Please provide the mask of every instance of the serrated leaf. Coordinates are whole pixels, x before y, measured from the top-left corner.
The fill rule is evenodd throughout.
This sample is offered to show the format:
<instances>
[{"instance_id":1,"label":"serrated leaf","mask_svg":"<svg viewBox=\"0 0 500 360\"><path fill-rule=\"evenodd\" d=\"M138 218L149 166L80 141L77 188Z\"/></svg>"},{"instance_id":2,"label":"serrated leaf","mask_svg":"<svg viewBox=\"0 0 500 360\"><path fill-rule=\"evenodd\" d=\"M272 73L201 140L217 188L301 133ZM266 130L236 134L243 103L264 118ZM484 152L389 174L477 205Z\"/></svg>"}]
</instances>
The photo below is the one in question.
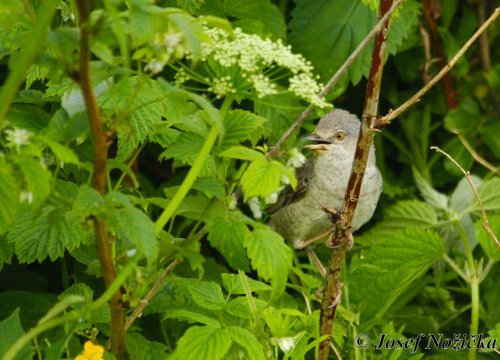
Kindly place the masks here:
<instances>
[{"instance_id":1,"label":"serrated leaf","mask_svg":"<svg viewBox=\"0 0 500 360\"><path fill-rule=\"evenodd\" d=\"M3 234L8 228L15 216L19 205L19 190L18 183L12 174L11 169L5 162L0 160L0 234Z\"/></svg>"},{"instance_id":2,"label":"serrated leaf","mask_svg":"<svg viewBox=\"0 0 500 360\"><path fill-rule=\"evenodd\" d=\"M411 285L425 274L431 265L442 257L445 252L445 241L433 231L420 228L409 228L405 231L401 231L374 237L372 245L369 249L363 252L357 265L350 276L352 282L351 295L354 302L359 302L361 313L365 319L380 318L386 314L400 297Z\"/></svg>"},{"instance_id":3,"label":"serrated leaf","mask_svg":"<svg viewBox=\"0 0 500 360\"><path fill-rule=\"evenodd\" d=\"M246 294L241 280L239 275L231 274L221 274L223 285L227 292L233 295ZM248 284L251 292L271 291L271 287L267 284L260 281L255 280L245 275Z\"/></svg>"},{"instance_id":4,"label":"serrated leaf","mask_svg":"<svg viewBox=\"0 0 500 360\"><path fill-rule=\"evenodd\" d=\"M500 250L497 246L495 242L483 226L484 221L481 217L475 224L475 237L478 242L488 257L492 260L500 260ZM500 236L500 216L496 215L488 217L489 223L491 230L498 240Z\"/></svg>"},{"instance_id":5,"label":"serrated leaf","mask_svg":"<svg viewBox=\"0 0 500 360\"><path fill-rule=\"evenodd\" d=\"M205 327L195 326L191 326L184 334L178 342L177 347L172 355L171 359L194 360L205 359L216 360L223 359L230 347L232 342L231 338L226 329L204 326Z\"/></svg>"},{"instance_id":6,"label":"serrated leaf","mask_svg":"<svg viewBox=\"0 0 500 360\"><path fill-rule=\"evenodd\" d=\"M220 286L214 282L199 281L196 285L192 284L188 285L188 290L194 302L201 307L210 310L219 310L223 309L226 303L222 290Z\"/></svg>"},{"instance_id":7,"label":"serrated leaf","mask_svg":"<svg viewBox=\"0 0 500 360\"><path fill-rule=\"evenodd\" d=\"M130 205L122 208L113 208L98 216L103 218L107 221L109 228L115 231L119 237L127 241L146 257L149 263L151 263L157 258L159 246L156 238L156 234L154 224L150 218L140 210Z\"/></svg>"},{"instance_id":8,"label":"serrated leaf","mask_svg":"<svg viewBox=\"0 0 500 360\"><path fill-rule=\"evenodd\" d=\"M208 239L211 245L215 247L224 257L231 267L235 269L241 269L245 271L249 271L249 264L246 256L244 244L245 239L249 232L249 231L244 223L238 221L234 221L225 217L216 217L209 222L207 227L208 233Z\"/></svg>"},{"instance_id":9,"label":"serrated leaf","mask_svg":"<svg viewBox=\"0 0 500 360\"><path fill-rule=\"evenodd\" d=\"M271 37L274 39L283 39L285 36L286 28L283 17L277 6L273 4L268 0L255 0L251 1L241 0L213 0L211 1L206 1L200 10L200 14L207 14L232 19L234 27L238 27L249 33L256 33L266 38Z\"/></svg>"},{"instance_id":10,"label":"serrated leaf","mask_svg":"<svg viewBox=\"0 0 500 360\"><path fill-rule=\"evenodd\" d=\"M183 160L188 162L192 162L200 151L204 143L204 138L200 135L193 133L183 133L177 137L174 143L167 147L165 151L161 153L159 158L162 160L165 159L174 158L177 160Z\"/></svg>"},{"instance_id":11,"label":"serrated leaf","mask_svg":"<svg viewBox=\"0 0 500 360\"><path fill-rule=\"evenodd\" d=\"M95 189L90 187L87 185L83 185L78 188L78 192L76 196L75 200L73 204L73 211L81 217L84 218L90 215L97 215L100 208L104 203L102 196Z\"/></svg>"},{"instance_id":12,"label":"serrated leaf","mask_svg":"<svg viewBox=\"0 0 500 360\"><path fill-rule=\"evenodd\" d=\"M403 230L409 227L430 227L436 225L438 221L437 214L434 208L429 204L416 200L404 200L406 201L401 201L390 207L385 211L384 220L380 222L375 226L374 230L377 234L390 233L396 230Z\"/></svg>"},{"instance_id":13,"label":"serrated leaf","mask_svg":"<svg viewBox=\"0 0 500 360\"><path fill-rule=\"evenodd\" d=\"M33 198L33 202L36 206L43 202L50 192L50 187L51 173L42 166L39 161L29 158L21 158L17 163L20 169L23 174L24 179L27 185L27 190L32 194Z\"/></svg>"},{"instance_id":14,"label":"serrated leaf","mask_svg":"<svg viewBox=\"0 0 500 360\"><path fill-rule=\"evenodd\" d=\"M275 161L270 161L264 158L260 158L251 162L247 169L241 178L241 183L246 199L256 196L266 197L276 191L280 185L280 180L283 168L281 164Z\"/></svg>"},{"instance_id":15,"label":"serrated leaf","mask_svg":"<svg viewBox=\"0 0 500 360\"><path fill-rule=\"evenodd\" d=\"M246 140L250 140L251 144L254 146L261 136L264 130L263 125L266 121L266 119L247 111L240 110L236 110L229 113L224 120L225 129L226 131L222 144L222 148L225 148L236 145Z\"/></svg>"},{"instance_id":16,"label":"serrated leaf","mask_svg":"<svg viewBox=\"0 0 500 360\"><path fill-rule=\"evenodd\" d=\"M292 251L285 243L282 237L270 229L258 227L245 239L245 244L248 256L251 260L252 266L265 281L271 280L274 296L281 294L285 289L287 277L292 264Z\"/></svg>"},{"instance_id":17,"label":"serrated leaf","mask_svg":"<svg viewBox=\"0 0 500 360\"><path fill-rule=\"evenodd\" d=\"M24 335L24 331L21 325L19 317L19 309L16 309L11 315L0 322L0 353L5 354L8 350L20 337ZM22 360L31 359L33 355L33 348L29 342L21 348L17 354L14 359L17 360Z\"/></svg>"},{"instance_id":18,"label":"serrated leaf","mask_svg":"<svg viewBox=\"0 0 500 360\"><path fill-rule=\"evenodd\" d=\"M448 200L447 196L439 192L432 187L422 176L414 167L413 170L413 176L418 189L421 195L428 204L436 208L441 209L447 209L448 205Z\"/></svg>"},{"instance_id":19,"label":"serrated leaf","mask_svg":"<svg viewBox=\"0 0 500 360\"><path fill-rule=\"evenodd\" d=\"M210 198L215 196L220 199L225 198L225 189L224 185L221 180L210 178L198 178L195 182L192 187L195 191L196 190L200 191Z\"/></svg>"},{"instance_id":20,"label":"serrated leaf","mask_svg":"<svg viewBox=\"0 0 500 360\"><path fill-rule=\"evenodd\" d=\"M167 309L169 310L164 312L164 319L171 318L186 320L192 322L200 323L209 326L216 327L220 326L219 321L205 314L191 310L183 309Z\"/></svg>"},{"instance_id":21,"label":"serrated leaf","mask_svg":"<svg viewBox=\"0 0 500 360\"><path fill-rule=\"evenodd\" d=\"M81 226L78 220L71 214L62 209L49 206L44 208L38 213L33 213L25 208L19 212L16 221L7 235L7 240L15 245L15 252L20 262L29 263L36 261L42 262L47 256L53 261L64 254L64 250L72 250L84 241L84 234Z\"/></svg>"},{"instance_id":22,"label":"serrated leaf","mask_svg":"<svg viewBox=\"0 0 500 360\"><path fill-rule=\"evenodd\" d=\"M244 319L250 319L254 316L250 307L248 299L244 296L240 296L229 301L227 305L225 310L230 314L236 317ZM270 306L267 302L255 297L252 302L254 303L258 313L260 313L266 308Z\"/></svg>"},{"instance_id":23,"label":"serrated leaf","mask_svg":"<svg viewBox=\"0 0 500 360\"><path fill-rule=\"evenodd\" d=\"M118 153L117 158L123 160L129 157L134 149L143 141L151 130L154 124L160 122L164 109L161 87L153 80L144 78L134 77L128 77L111 87L98 100L104 110L114 113L116 117L124 122L122 126L118 128Z\"/></svg>"},{"instance_id":24,"label":"serrated leaf","mask_svg":"<svg viewBox=\"0 0 500 360\"><path fill-rule=\"evenodd\" d=\"M218 155L221 157L223 157L250 161L257 160L262 160L265 158L262 153L252 149L246 147L240 146L234 146L225 150Z\"/></svg>"},{"instance_id":25,"label":"serrated leaf","mask_svg":"<svg viewBox=\"0 0 500 360\"><path fill-rule=\"evenodd\" d=\"M479 197L481 198L485 211L489 212L498 213L500 212L500 178L494 178L487 180L483 181L478 190ZM477 201L473 201L471 205L471 211L478 212L481 210L479 205Z\"/></svg>"},{"instance_id":26,"label":"serrated leaf","mask_svg":"<svg viewBox=\"0 0 500 360\"><path fill-rule=\"evenodd\" d=\"M127 350L131 356L131 360L146 360L163 359L166 357L168 348L163 344L155 341L151 341L147 339L142 335L138 333L134 332L128 332L125 337L125 342Z\"/></svg>"},{"instance_id":27,"label":"serrated leaf","mask_svg":"<svg viewBox=\"0 0 500 360\"><path fill-rule=\"evenodd\" d=\"M232 326L227 328L227 331L233 340L235 342L242 346L246 351L249 359L256 360L265 360L266 358L262 344L257 340L253 333L241 327Z\"/></svg>"},{"instance_id":28,"label":"serrated leaf","mask_svg":"<svg viewBox=\"0 0 500 360\"><path fill-rule=\"evenodd\" d=\"M468 180L464 176L458 183L450 197L450 208L454 210L458 214L466 211L471 205L473 201L476 201L474 194ZM472 174L470 176L474 185L478 188L482 182L481 178Z\"/></svg>"}]
</instances>

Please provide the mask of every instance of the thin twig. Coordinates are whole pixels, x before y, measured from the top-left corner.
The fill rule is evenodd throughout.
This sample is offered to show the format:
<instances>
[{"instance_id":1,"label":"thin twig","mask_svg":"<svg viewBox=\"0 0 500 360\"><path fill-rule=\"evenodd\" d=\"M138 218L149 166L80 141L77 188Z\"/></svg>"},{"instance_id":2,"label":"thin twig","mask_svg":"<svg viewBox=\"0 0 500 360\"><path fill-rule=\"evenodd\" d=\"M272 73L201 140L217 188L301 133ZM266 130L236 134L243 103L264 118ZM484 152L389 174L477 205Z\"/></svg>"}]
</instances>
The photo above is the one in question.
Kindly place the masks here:
<instances>
[{"instance_id":1,"label":"thin twig","mask_svg":"<svg viewBox=\"0 0 500 360\"><path fill-rule=\"evenodd\" d=\"M450 155L436 146L431 146L430 149L434 150L439 153L443 154L445 156L463 173L467 180L470 186L474 193L481 211L483 219L483 226L486 231L495 243L500 250L500 243L497 238L493 231L491 230L483 203L480 197L477 189L471 178L469 171L464 170L458 162Z\"/></svg>"},{"instance_id":2,"label":"thin twig","mask_svg":"<svg viewBox=\"0 0 500 360\"><path fill-rule=\"evenodd\" d=\"M397 0L389 10L376 24L360 43L332 77L318 95L321 98L327 95L352 64L362 52L385 23L391 15L404 0ZM275 144L272 148L266 155L266 157L271 158L277 156L279 153L281 148L288 139L297 129L301 127L303 123L309 115L311 115L314 109L314 105L309 105L299 116L296 120L287 130Z\"/></svg>"},{"instance_id":3,"label":"thin twig","mask_svg":"<svg viewBox=\"0 0 500 360\"><path fill-rule=\"evenodd\" d=\"M494 166L478 154L472 147L467 140L463 135L464 134L457 133L457 135L459 139L475 161L482 165L486 168L492 172L497 176L500 176L500 170Z\"/></svg>"},{"instance_id":4,"label":"thin twig","mask_svg":"<svg viewBox=\"0 0 500 360\"><path fill-rule=\"evenodd\" d=\"M331 243L333 244L330 254L321 308L320 333L321 337L327 335L327 338L320 343L319 352L319 360L328 360L331 341L331 337L336 310L340 301L342 284L340 280L341 274L341 268L345 253L350 245L352 221L359 197L369 154L375 133L374 128L378 105L386 47L385 45L390 25L388 19L376 34L375 43L372 54L372 61L366 90L364 110L352 168L347 187L340 219L334 231ZM380 1L379 18L383 19L389 10L394 8L393 0L384 0Z\"/></svg>"},{"instance_id":5,"label":"thin twig","mask_svg":"<svg viewBox=\"0 0 500 360\"><path fill-rule=\"evenodd\" d=\"M141 316L145 308L153 298L156 294L166 279L172 272L175 268L178 265L183 261L179 259L175 259L165 268L161 275L153 285L149 291L143 299L139 301L138 306L134 309L133 313L129 316L125 323L125 332L128 330L135 321L135 320Z\"/></svg>"},{"instance_id":6,"label":"thin twig","mask_svg":"<svg viewBox=\"0 0 500 360\"><path fill-rule=\"evenodd\" d=\"M77 0L76 4L79 12L80 42L80 49L79 72L73 76L81 87L94 143L94 162L92 182L93 187L103 196L106 192L106 181L107 171L106 166L108 145L107 137L97 104L91 80L90 69L89 24L89 12L86 0ZM93 221L96 243L96 250L100 263L105 284L108 289L115 280L116 276L110 239L108 235L106 223L94 217ZM121 290L117 288L109 302L111 313L111 350L115 357L119 360L124 358L125 345L124 340L124 314L122 304Z\"/></svg>"},{"instance_id":7,"label":"thin twig","mask_svg":"<svg viewBox=\"0 0 500 360\"><path fill-rule=\"evenodd\" d=\"M474 42L493 22L500 14L500 8L496 8L494 12L454 56L440 72L436 76L414 95L395 110L391 112L379 120L377 127L382 127L387 125L394 119L413 105L439 81L447 73L451 70L456 63L464 54Z\"/></svg>"}]
</instances>

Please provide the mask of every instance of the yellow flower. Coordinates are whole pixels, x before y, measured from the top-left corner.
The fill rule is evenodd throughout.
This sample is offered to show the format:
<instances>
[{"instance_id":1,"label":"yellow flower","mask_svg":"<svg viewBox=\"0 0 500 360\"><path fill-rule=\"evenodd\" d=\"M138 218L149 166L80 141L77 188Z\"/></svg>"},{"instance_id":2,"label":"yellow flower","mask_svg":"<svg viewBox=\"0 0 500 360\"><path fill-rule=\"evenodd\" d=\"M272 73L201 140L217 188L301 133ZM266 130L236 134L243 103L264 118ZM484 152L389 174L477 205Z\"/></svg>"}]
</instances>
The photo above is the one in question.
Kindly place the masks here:
<instances>
[{"instance_id":1,"label":"yellow flower","mask_svg":"<svg viewBox=\"0 0 500 360\"><path fill-rule=\"evenodd\" d=\"M87 341L84 345L84 350L82 354L77 356L74 360L103 360L104 349L102 346L98 345L94 345L91 341Z\"/></svg>"}]
</instances>

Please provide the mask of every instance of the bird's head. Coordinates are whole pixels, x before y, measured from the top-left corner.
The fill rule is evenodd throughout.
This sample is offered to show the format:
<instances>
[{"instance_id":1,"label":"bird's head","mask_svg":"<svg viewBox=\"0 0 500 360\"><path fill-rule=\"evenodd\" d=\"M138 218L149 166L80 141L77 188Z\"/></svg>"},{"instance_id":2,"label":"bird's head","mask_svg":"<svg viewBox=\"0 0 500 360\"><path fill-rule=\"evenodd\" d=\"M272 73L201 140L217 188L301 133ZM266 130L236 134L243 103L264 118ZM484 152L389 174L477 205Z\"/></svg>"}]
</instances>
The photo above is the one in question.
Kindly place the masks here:
<instances>
[{"instance_id":1,"label":"bird's head","mask_svg":"<svg viewBox=\"0 0 500 360\"><path fill-rule=\"evenodd\" d=\"M319 122L313 134L305 137L306 140L310 140L316 143L304 146L305 149L313 150L319 154L323 154L333 151L339 147L354 151L357 141L360 126L360 122L356 115L354 115L342 109L336 109L324 116Z\"/></svg>"}]
</instances>

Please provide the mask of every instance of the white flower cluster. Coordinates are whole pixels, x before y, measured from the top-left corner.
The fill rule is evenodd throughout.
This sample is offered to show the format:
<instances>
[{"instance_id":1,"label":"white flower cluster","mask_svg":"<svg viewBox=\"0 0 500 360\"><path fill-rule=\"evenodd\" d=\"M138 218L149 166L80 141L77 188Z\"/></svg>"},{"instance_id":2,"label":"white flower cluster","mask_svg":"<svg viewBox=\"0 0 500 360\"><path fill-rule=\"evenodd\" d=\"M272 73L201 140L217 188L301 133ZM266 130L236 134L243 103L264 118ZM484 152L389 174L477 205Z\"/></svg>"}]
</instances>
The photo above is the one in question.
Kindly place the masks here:
<instances>
[{"instance_id":1,"label":"white flower cluster","mask_svg":"<svg viewBox=\"0 0 500 360\"><path fill-rule=\"evenodd\" d=\"M173 58L178 59L183 58L188 52L184 44L184 33L175 31L173 28L169 27L167 32L155 34L155 37L152 46L154 55L149 61L145 68L146 71L149 71L155 74L161 72L166 64ZM144 53L139 53L141 57L148 52L143 50Z\"/></svg>"},{"instance_id":2,"label":"white flower cluster","mask_svg":"<svg viewBox=\"0 0 500 360\"><path fill-rule=\"evenodd\" d=\"M290 46L285 46L280 40L274 41L267 39L263 39L257 35L247 34L237 27L232 34L218 28L210 28L205 30L211 40L202 44L202 61L208 61L213 60L224 68L231 68L236 65L240 70L240 75L250 83L259 98L277 93L276 85L273 81L273 74L277 77L283 77L283 69L291 73L289 90L298 96L319 107L326 107L330 105L317 96L321 88L314 78L312 65L301 55L292 53ZM215 94L224 95L219 93Z\"/></svg>"},{"instance_id":3,"label":"white flower cluster","mask_svg":"<svg viewBox=\"0 0 500 360\"><path fill-rule=\"evenodd\" d=\"M32 136L32 133L24 129L16 128L12 128L14 129L7 129L4 131L6 136L7 144L8 147L14 147L18 150L21 146L29 144Z\"/></svg>"},{"instance_id":4,"label":"white flower cluster","mask_svg":"<svg viewBox=\"0 0 500 360\"><path fill-rule=\"evenodd\" d=\"M217 98L221 98L229 94L235 94L237 90L233 87L230 76L225 76L223 77L218 77L214 78L212 82L212 86L209 87L208 90L214 93L215 93Z\"/></svg>"}]
</instances>

